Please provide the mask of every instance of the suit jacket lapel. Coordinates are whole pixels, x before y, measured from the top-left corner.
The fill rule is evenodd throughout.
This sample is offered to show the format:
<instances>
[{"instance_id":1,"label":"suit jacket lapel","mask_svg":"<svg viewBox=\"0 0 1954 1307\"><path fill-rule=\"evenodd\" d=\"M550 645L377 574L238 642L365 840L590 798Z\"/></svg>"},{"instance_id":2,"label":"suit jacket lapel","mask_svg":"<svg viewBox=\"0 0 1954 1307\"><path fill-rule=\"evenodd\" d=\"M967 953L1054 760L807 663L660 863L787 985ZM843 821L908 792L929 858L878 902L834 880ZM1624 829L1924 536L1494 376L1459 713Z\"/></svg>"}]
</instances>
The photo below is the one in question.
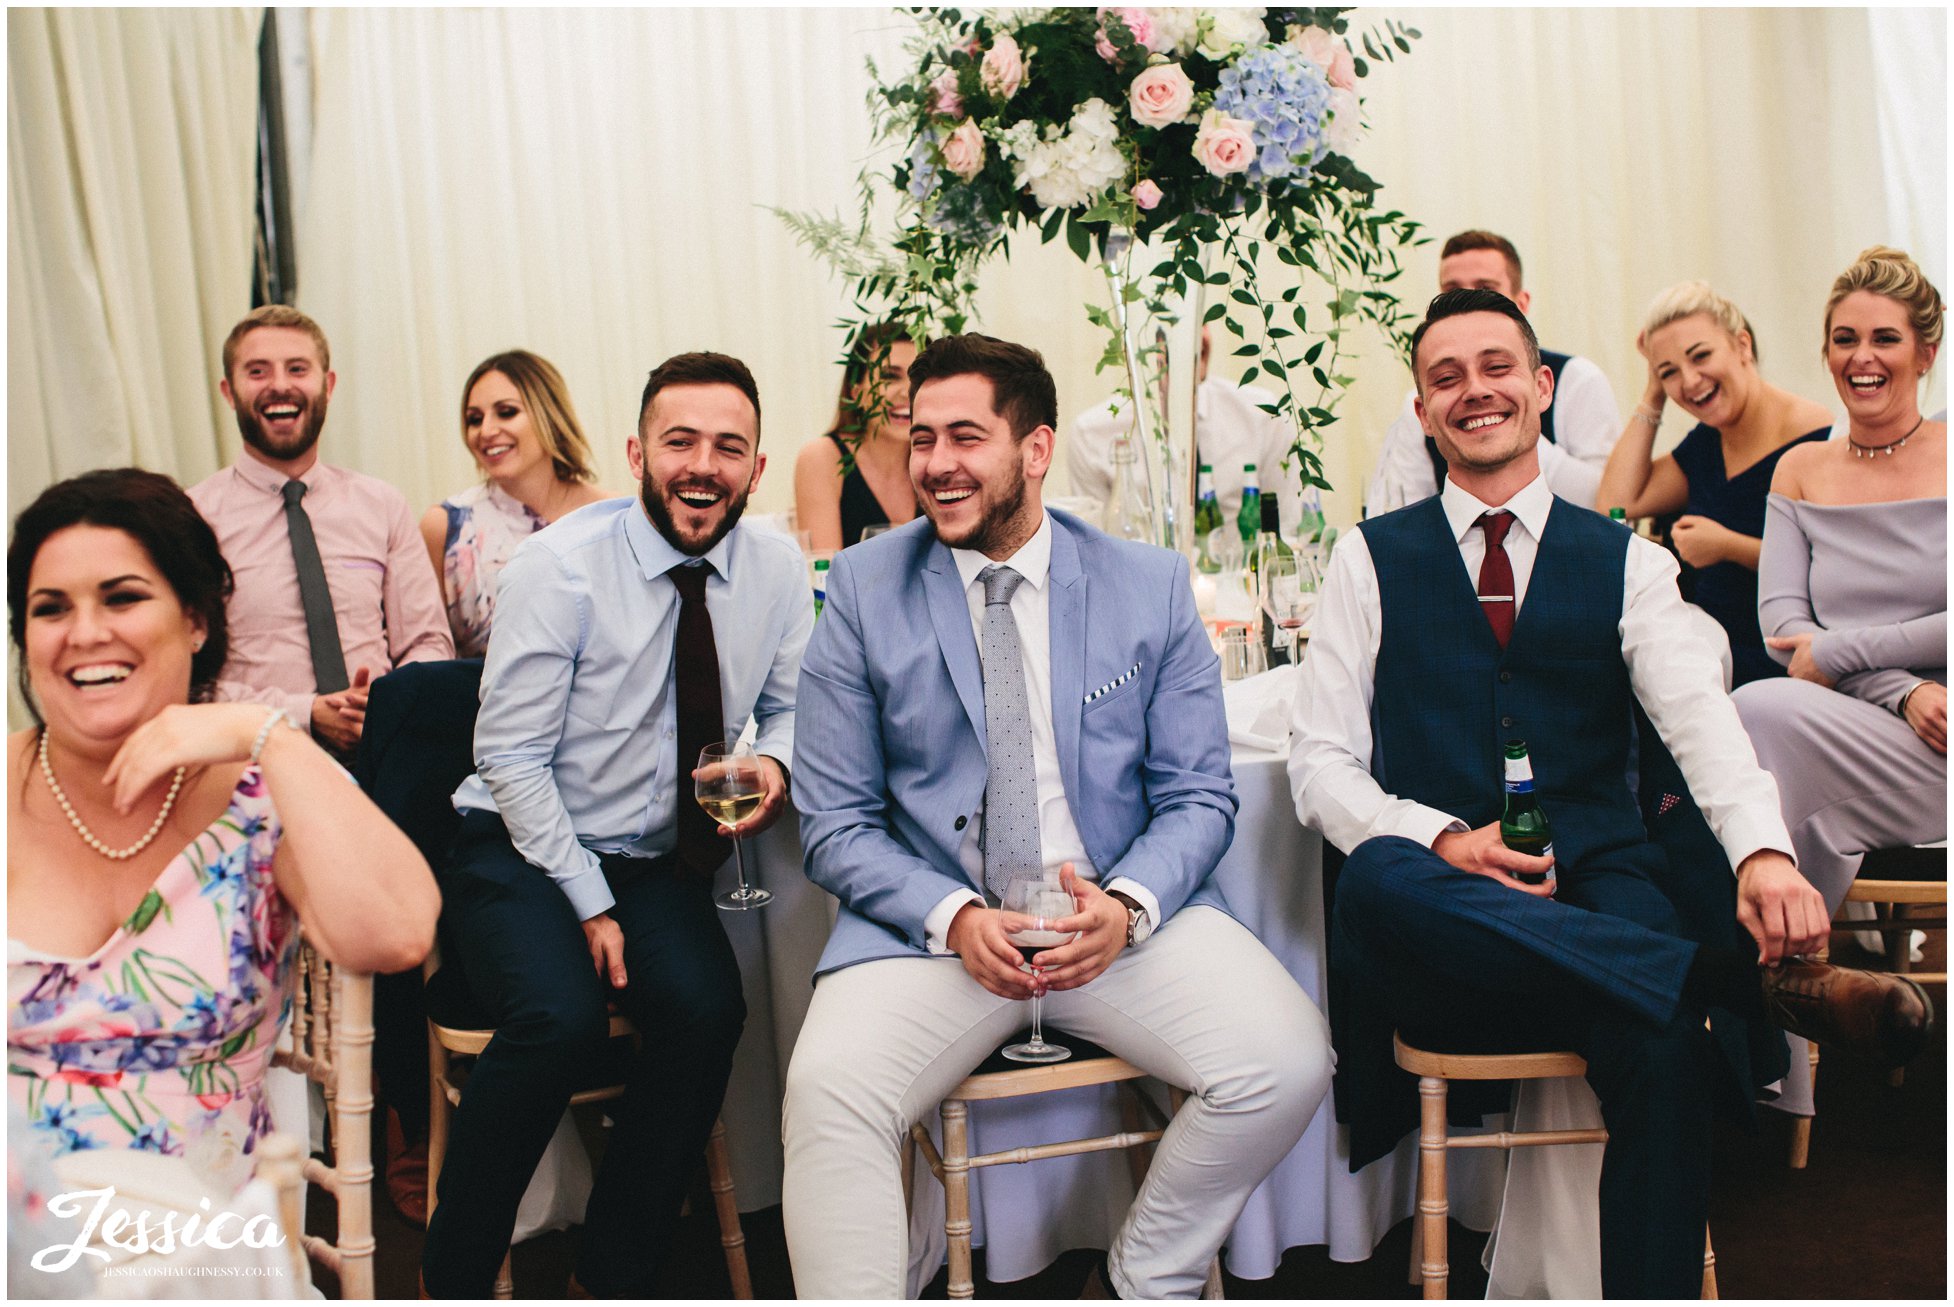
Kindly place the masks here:
<instances>
[{"instance_id":1,"label":"suit jacket lapel","mask_svg":"<svg viewBox=\"0 0 1954 1307\"><path fill-rule=\"evenodd\" d=\"M1085 661L1087 580L1080 566L1077 542L1071 531L1054 517L1049 583L1050 662L1052 671L1052 719L1062 779L1068 796L1083 795L1078 766ZM1078 803L1073 801L1074 821L1078 820Z\"/></svg>"},{"instance_id":2,"label":"suit jacket lapel","mask_svg":"<svg viewBox=\"0 0 1954 1307\"><path fill-rule=\"evenodd\" d=\"M957 568L947 548L939 541L932 541L925 555L923 566L925 588L931 620L951 679L981 745L987 752L982 673L967 600Z\"/></svg>"}]
</instances>

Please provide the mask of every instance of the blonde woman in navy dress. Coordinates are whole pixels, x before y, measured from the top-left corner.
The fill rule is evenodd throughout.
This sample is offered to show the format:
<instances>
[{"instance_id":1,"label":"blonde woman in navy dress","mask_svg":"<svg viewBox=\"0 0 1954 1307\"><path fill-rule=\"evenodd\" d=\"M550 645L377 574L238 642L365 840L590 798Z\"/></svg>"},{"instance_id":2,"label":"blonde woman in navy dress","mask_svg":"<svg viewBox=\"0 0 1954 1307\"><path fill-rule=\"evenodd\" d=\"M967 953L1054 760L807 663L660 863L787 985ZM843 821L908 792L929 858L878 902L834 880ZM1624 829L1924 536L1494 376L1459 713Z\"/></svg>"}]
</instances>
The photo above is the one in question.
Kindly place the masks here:
<instances>
[{"instance_id":1,"label":"blonde woman in navy dress","mask_svg":"<svg viewBox=\"0 0 1954 1307\"><path fill-rule=\"evenodd\" d=\"M1610 457L1601 481L1596 509L1625 508L1630 519L1681 513L1670 534L1678 556L1694 571L1693 602L1718 621L1729 638L1735 685L1783 673L1765 651L1757 621L1757 571L1766 497L1778 458L1798 442L1823 440L1833 418L1822 406L1766 382L1758 370L1756 338L1737 306L1703 282L1691 280L1666 289L1651 306L1636 345L1650 365L1642 398ZM1666 404L1672 401L1698 423L1670 454L1653 459L1653 446Z\"/></svg>"}]
</instances>

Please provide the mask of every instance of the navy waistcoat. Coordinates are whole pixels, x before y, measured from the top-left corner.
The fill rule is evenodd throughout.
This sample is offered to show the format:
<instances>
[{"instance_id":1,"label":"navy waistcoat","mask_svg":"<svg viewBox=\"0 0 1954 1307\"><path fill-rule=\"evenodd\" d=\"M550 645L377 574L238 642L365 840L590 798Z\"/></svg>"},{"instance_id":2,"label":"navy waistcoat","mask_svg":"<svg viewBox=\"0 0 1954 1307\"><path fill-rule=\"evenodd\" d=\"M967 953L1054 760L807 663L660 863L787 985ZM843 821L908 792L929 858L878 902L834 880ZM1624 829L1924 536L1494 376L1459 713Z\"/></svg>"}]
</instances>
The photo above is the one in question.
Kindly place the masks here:
<instances>
[{"instance_id":1,"label":"navy waistcoat","mask_svg":"<svg viewBox=\"0 0 1954 1307\"><path fill-rule=\"evenodd\" d=\"M1372 773L1386 792L1453 814L1475 828L1499 819L1503 804L1502 744L1513 737L1527 741L1540 801L1554 829L1556 861L1565 873L1598 860L1639 863L1648 855L1648 833L1627 781L1634 700L1619 634L1628 532L1598 515L1555 499L1509 645L1502 652L1484 616L1438 497L1360 524L1370 551L1381 593L1382 629L1375 678Z\"/></svg>"}]
</instances>

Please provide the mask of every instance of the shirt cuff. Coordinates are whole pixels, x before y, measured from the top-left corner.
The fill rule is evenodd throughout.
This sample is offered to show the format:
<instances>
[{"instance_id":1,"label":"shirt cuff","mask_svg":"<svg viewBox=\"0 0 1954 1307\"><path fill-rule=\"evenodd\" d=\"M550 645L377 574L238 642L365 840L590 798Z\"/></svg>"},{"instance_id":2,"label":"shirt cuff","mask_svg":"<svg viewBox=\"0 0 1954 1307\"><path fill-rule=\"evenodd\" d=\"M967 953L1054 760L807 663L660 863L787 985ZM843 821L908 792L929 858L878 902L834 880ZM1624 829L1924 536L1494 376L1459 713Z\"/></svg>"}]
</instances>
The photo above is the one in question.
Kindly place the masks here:
<instances>
[{"instance_id":1,"label":"shirt cuff","mask_svg":"<svg viewBox=\"0 0 1954 1307\"><path fill-rule=\"evenodd\" d=\"M553 878L570 903L580 922L606 912L615 904L615 899L600 868L582 869Z\"/></svg>"},{"instance_id":2,"label":"shirt cuff","mask_svg":"<svg viewBox=\"0 0 1954 1307\"><path fill-rule=\"evenodd\" d=\"M947 956L953 954L947 943L947 932L956 914L966 905L972 903L983 906L983 898L970 889L959 889L946 896L927 914L924 922L926 946L932 955Z\"/></svg>"},{"instance_id":3,"label":"shirt cuff","mask_svg":"<svg viewBox=\"0 0 1954 1307\"><path fill-rule=\"evenodd\" d=\"M1371 836L1394 835L1408 839L1430 849L1439 836L1446 833L1466 833L1471 829L1461 820L1439 810L1415 804L1394 821L1377 823L1371 831Z\"/></svg>"},{"instance_id":4,"label":"shirt cuff","mask_svg":"<svg viewBox=\"0 0 1954 1307\"><path fill-rule=\"evenodd\" d=\"M1151 927L1156 930L1163 924L1158 899L1149 889L1130 877L1115 877L1102 886L1103 891L1109 893L1119 891L1134 899L1147 915Z\"/></svg>"},{"instance_id":5,"label":"shirt cuff","mask_svg":"<svg viewBox=\"0 0 1954 1307\"><path fill-rule=\"evenodd\" d=\"M1797 865L1797 859L1788 831L1781 820L1759 819L1740 813L1728 820L1719 835L1719 840L1728 857L1733 875L1744 860L1756 853L1768 851L1781 853Z\"/></svg>"}]
</instances>

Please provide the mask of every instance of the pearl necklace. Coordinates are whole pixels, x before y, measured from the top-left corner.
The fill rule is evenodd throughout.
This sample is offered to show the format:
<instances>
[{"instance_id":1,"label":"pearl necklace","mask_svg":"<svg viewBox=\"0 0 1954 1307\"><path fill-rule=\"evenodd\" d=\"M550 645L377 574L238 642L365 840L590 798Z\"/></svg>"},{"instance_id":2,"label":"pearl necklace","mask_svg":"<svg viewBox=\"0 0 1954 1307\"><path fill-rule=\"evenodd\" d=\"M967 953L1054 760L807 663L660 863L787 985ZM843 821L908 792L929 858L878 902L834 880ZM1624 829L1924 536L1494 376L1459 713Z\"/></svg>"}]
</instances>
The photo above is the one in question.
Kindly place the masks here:
<instances>
[{"instance_id":1,"label":"pearl necklace","mask_svg":"<svg viewBox=\"0 0 1954 1307\"><path fill-rule=\"evenodd\" d=\"M1855 458L1870 458L1882 453L1889 456L1905 445L1924 423L1925 419L1924 414L1907 433L1896 440L1878 446L1864 445L1853 439L1848 430L1848 442Z\"/></svg>"},{"instance_id":2,"label":"pearl necklace","mask_svg":"<svg viewBox=\"0 0 1954 1307\"><path fill-rule=\"evenodd\" d=\"M175 768L174 779L158 815L145 835L132 846L121 850L111 849L84 824L56 779L49 759L47 731L43 728L39 744L38 755L40 769L59 805L82 840L99 854L110 860L120 861L132 858L148 847L161 832L177 800L186 775L186 766Z\"/></svg>"}]
</instances>

